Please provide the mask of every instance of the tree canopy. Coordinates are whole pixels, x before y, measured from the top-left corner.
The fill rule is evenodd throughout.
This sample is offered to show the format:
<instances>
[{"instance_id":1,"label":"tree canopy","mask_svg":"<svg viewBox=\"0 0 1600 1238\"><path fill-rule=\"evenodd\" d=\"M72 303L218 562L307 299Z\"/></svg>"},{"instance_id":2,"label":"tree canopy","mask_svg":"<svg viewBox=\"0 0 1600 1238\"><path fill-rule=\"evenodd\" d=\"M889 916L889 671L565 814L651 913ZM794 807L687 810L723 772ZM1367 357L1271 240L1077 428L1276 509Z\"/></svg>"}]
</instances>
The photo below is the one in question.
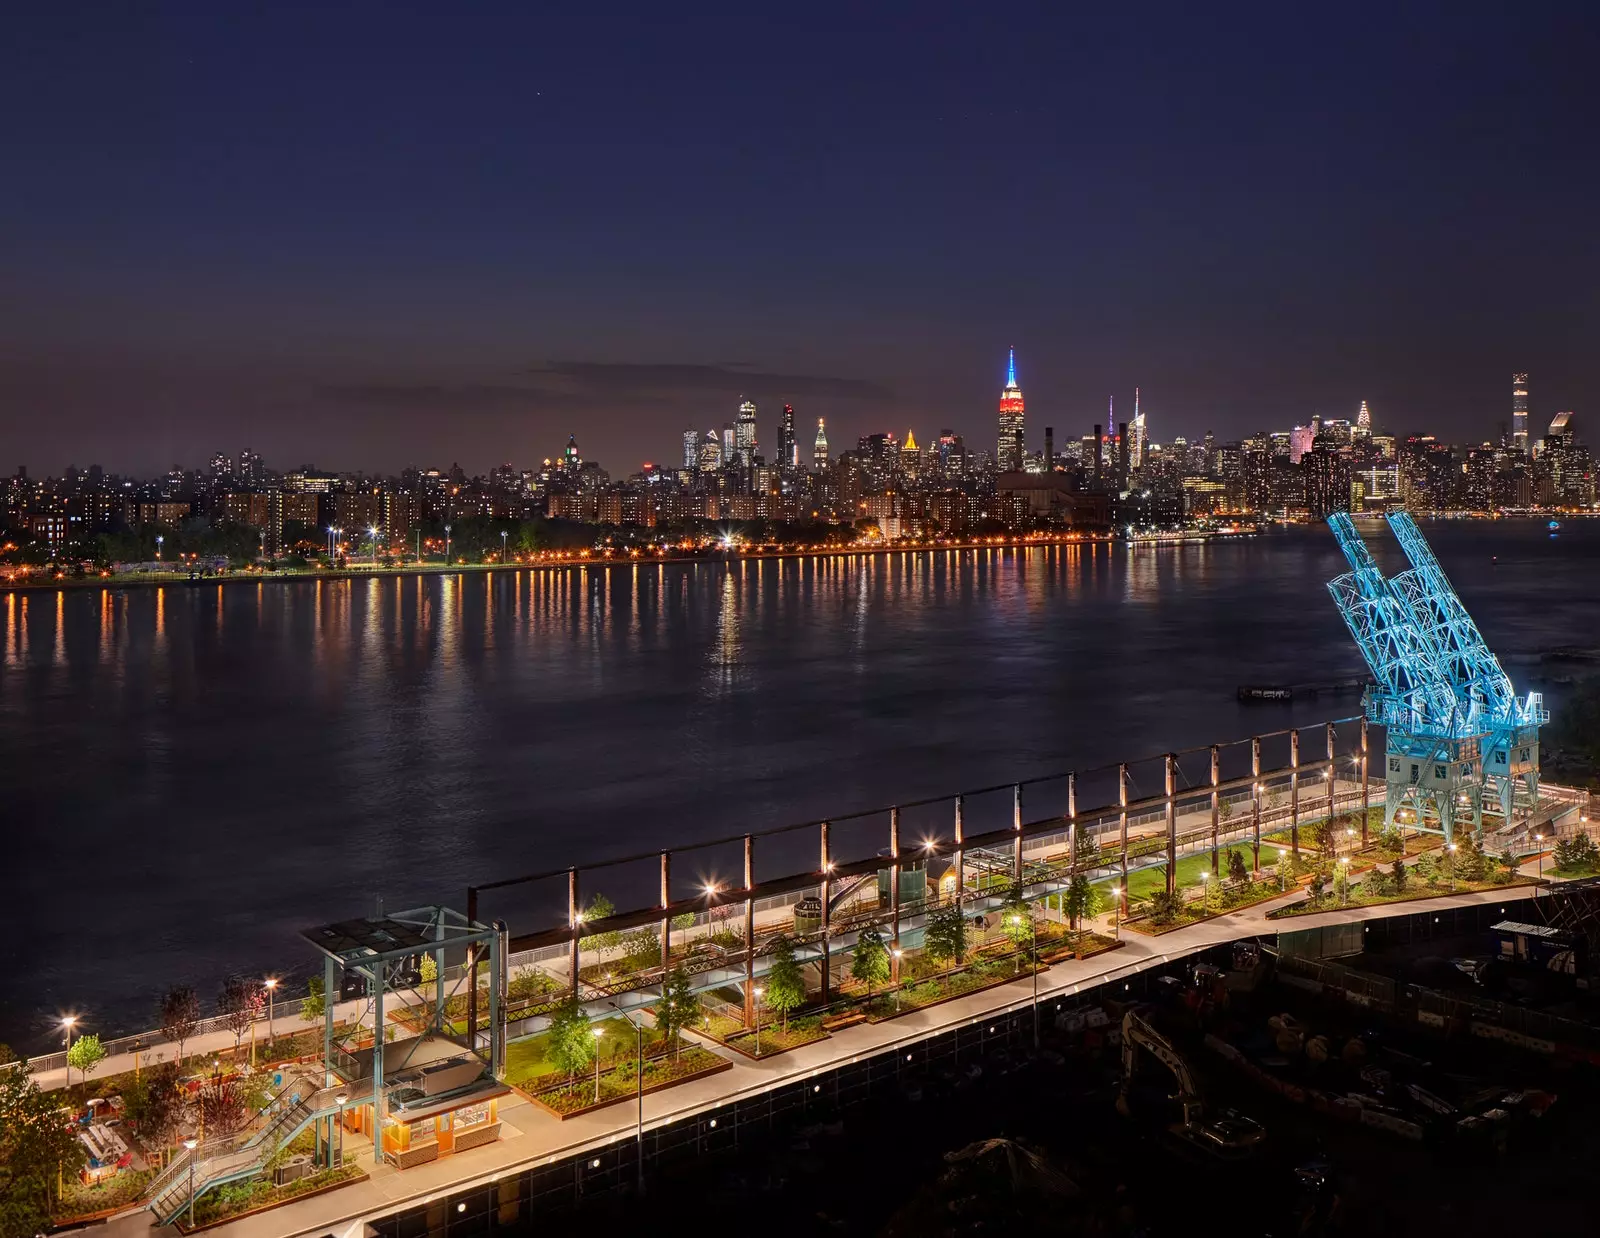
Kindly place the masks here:
<instances>
[{"instance_id":1,"label":"tree canopy","mask_svg":"<svg viewBox=\"0 0 1600 1238\"><path fill-rule=\"evenodd\" d=\"M0 1238L29 1238L50 1228L50 1194L59 1176L75 1175L85 1162L87 1153L60 1112L58 1100L41 1091L24 1070L14 1069L0 1071Z\"/></svg>"},{"instance_id":2,"label":"tree canopy","mask_svg":"<svg viewBox=\"0 0 1600 1238\"><path fill-rule=\"evenodd\" d=\"M806 988L800 966L795 960L793 942L784 934L773 945L771 962L766 981L766 1000L769 1007L779 1012L786 1030L788 1012L803 1005L806 997Z\"/></svg>"}]
</instances>

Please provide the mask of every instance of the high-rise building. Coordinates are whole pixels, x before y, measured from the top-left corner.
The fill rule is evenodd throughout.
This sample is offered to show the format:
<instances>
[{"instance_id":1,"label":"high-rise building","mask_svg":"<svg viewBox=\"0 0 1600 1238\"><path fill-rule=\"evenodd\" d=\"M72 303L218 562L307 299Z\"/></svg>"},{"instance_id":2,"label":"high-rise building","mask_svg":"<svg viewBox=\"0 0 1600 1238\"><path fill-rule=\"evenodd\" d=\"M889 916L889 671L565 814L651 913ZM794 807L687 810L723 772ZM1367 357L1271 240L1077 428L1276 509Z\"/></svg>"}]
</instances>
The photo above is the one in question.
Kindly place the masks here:
<instances>
[{"instance_id":1,"label":"high-rise building","mask_svg":"<svg viewBox=\"0 0 1600 1238\"><path fill-rule=\"evenodd\" d=\"M697 469L699 465L699 433L690 428L684 430L682 436L682 468L691 472Z\"/></svg>"},{"instance_id":2,"label":"high-rise building","mask_svg":"<svg viewBox=\"0 0 1600 1238\"><path fill-rule=\"evenodd\" d=\"M1352 434L1359 437L1370 438L1372 431L1372 421L1367 401L1362 400L1357 419Z\"/></svg>"},{"instance_id":3,"label":"high-rise building","mask_svg":"<svg viewBox=\"0 0 1600 1238\"><path fill-rule=\"evenodd\" d=\"M1130 424L1129 462L1132 469L1137 470L1143 465L1147 439L1145 419L1140 407L1140 389L1136 387L1133 419Z\"/></svg>"},{"instance_id":4,"label":"high-rise building","mask_svg":"<svg viewBox=\"0 0 1600 1238\"><path fill-rule=\"evenodd\" d=\"M795 437L794 420L794 410L792 405L785 404L779 428L777 462L782 468L797 468L799 464L798 448Z\"/></svg>"},{"instance_id":5,"label":"high-rise building","mask_svg":"<svg viewBox=\"0 0 1600 1238\"><path fill-rule=\"evenodd\" d=\"M1527 456L1529 451L1528 426L1528 373L1518 373L1513 375L1512 412L1512 441L1514 449L1523 456Z\"/></svg>"},{"instance_id":6,"label":"high-rise building","mask_svg":"<svg viewBox=\"0 0 1600 1238\"><path fill-rule=\"evenodd\" d=\"M702 472L714 473L721 469L725 461L723 436L715 429L706 431L706 436L700 446L699 461Z\"/></svg>"},{"instance_id":7,"label":"high-rise building","mask_svg":"<svg viewBox=\"0 0 1600 1238\"><path fill-rule=\"evenodd\" d=\"M1023 467L1023 455L1025 447L1024 398L1016 379L1014 348L1009 353L1008 377L999 401L998 424L997 467L1000 472L1020 471Z\"/></svg>"},{"instance_id":8,"label":"high-rise building","mask_svg":"<svg viewBox=\"0 0 1600 1238\"><path fill-rule=\"evenodd\" d=\"M920 475L921 469L921 451L916 442L913 430L909 429L907 438L900 450L900 463L901 471L913 479Z\"/></svg>"},{"instance_id":9,"label":"high-rise building","mask_svg":"<svg viewBox=\"0 0 1600 1238\"><path fill-rule=\"evenodd\" d=\"M813 449L813 466L820 471L826 469L829 463L829 448L823 418L819 418Z\"/></svg>"},{"instance_id":10,"label":"high-rise building","mask_svg":"<svg viewBox=\"0 0 1600 1238\"><path fill-rule=\"evenodd\" d=\"M757 445L757 409L755 403L745 399L740 403L735 430L735 452L739 465L747 468L753 466Z\"/></svg>"}]
</instances>

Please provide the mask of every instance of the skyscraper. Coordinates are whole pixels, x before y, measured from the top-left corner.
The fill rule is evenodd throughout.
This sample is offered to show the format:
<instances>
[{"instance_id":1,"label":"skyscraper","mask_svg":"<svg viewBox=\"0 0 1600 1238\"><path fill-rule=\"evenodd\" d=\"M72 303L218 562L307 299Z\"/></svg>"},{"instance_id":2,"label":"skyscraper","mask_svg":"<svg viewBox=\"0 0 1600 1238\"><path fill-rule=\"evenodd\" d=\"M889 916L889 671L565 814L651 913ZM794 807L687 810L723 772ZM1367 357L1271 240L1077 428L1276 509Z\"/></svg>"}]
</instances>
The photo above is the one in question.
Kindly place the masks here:
<instances>
[{"instance_id":1,"label":"skyscraper","mask_svg":"<svg viewBox=\"0 0 1600 1238\"><path fill-rule=\"evenodd\" d=\"M813 465L819 471L827 468L829 461L829 447L823 418L819 418L813 451Z\"/></svg>"},{"instance_id":2,"label":"skyscraper","mask_svg":"<svg viewBox=\"0 0 1600 1238\"><path fill-rule=\"evenodd\" d=\"M740 403L735 431L735 450L739 464L747 468L753 466L757 443L757 435L756 406L753 401L745 400Z\"/></svg>"},{"instance_id":3,"label":"skyscraper","mask_svg":"<svg viewBox=\"0 0 1600 1238\"><path fill-rule=\"evenodd\" d=\"M1146 423L1140 407L1140 390L1136 386L1135 393L1134 415L1130 426L1131 440L1129 446L1129 462L1132 469L1137 470L1143 465L1146 442Z\"/></svg>"},{"instance_id":4,"label":"skyscraper","mask_svg":"<svg viewBox=\"0 0 1600 1238\"><path fill-rule=\"evenodd\" d=\"M1024 406L1023 394L1016 380L1014 351L1013 347L1009 353L1008 379L999 401L998 424L997 465L1001 472L1020 471L1023 467L1023 458L1025 443Z\"/></svg>"},{"instance_id":5,"label":"skyscraper","mask_svg":"<svg viewBox=\"0 0 1600 1238\"><path fill-rule=\"evenodd\" d=\"M1372 423L1367 401L1362 400L1354 432L1355 436L1370 437L1372 432Z\"/></svg>"},{"instance_id":6,"label":"skyscraper","mask_svg":"<svg viewBox=\"0 0 1600 1238\"><path fill-rule=\"evenodd\" d=\"M685 470L694 471L699 467L699 433L691 428L683 431L682 438L682 466Z\"/></svg>"},{"instance_id":7,"label":"skyscraper","mask_svg":"<svg viewBox=\"0 0 1600 1238\"><path fill-rule=\"evenodd\" d=\"M794 427L794 410L792 405L784 404L778 437L777 463L782 467L789 468L798 467L799 459Z\"/></svg>"},{"instance_id":8,"label":"skyscraper","mask_svg":"<svg viewBox=\"0 0 1600 1238\"><path fill-rule=\"evenodd\" d=\"M1520 455L1527 456L1529 451L1527 420L1528 416L1528 375L1524 373L1513 374L1512 413L1512 446Z\"/></svg>"}]
</instances>

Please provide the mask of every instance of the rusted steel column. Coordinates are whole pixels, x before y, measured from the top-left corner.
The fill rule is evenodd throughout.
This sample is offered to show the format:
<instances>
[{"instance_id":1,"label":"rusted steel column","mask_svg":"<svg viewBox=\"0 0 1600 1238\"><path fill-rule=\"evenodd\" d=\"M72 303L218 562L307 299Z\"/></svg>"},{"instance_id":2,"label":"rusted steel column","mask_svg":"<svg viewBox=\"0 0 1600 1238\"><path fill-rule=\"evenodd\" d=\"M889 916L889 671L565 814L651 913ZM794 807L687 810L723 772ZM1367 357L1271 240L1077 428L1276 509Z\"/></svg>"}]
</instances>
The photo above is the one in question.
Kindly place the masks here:
<instances>
[{"instance_id":1,"label":"rusted steel column","mask_svg":"<svg viewBox=\"0 0 1600 1238\"><path fill-rule=\"evenodd\" d=\"M1169 895L1175 893L1176 885L1176 811L1175 798L1177 761L1174 754L1168 753L1165 758L1165 804L1167 831L1167 859L1166 888Z\"/></svg>"},{"instance_id":2,"label":"rusted steel column","mask_svg":"<svg viewBox=\"0 0 1600 1238\"><path fill-rule=\"evenodd\" d=\"M744 939L746 976L744 989L746 1026L752 1026L754 1014L754 928L752 891L754 887L754 836L747 833L744 837L744 869L745 909Z\"/></svg>"},{"instance_id":3,"label":"rusted steel column","mask_svg":"<svg viewBox=\"0 0 1600 1238\"><path fill-rule=\"evenodd\" d=\"M1120 763L1119 768L1120 842L1121 885L1124 893L1127 889L1128 875L1128 815L1127 811L1128 799L1129 771L1127 763Z\"/></svg>"},{"instance_id":4,"label":"rusted steel column","mask_svg":"<svg viewBox=\"0 0 1600 1238\"><path fill-rule=\"evenodd\" d=\"M1336 781L1335 760L1336 737L1334 724L1330 721L1326 726L1326 749L1327 765L1326 769L1327 795L1327 808L1330 836L1333 836L1336 803L1335 788Z\"/></svg>"},{"instance_id":5,"label":"rusted steel column","mask_svg":"<svg viewBox=\"0 0 1600 1238\"><path fill-rule=\"evenodd\" d=\"M1253 870L1257 877L1260 873L1261 825L1261 740L1259 736L1251 738L1252 762L1251 766L1252 774L1253 860Z\"/></svg>"},{"instance_id":6,"label":"rusted steel column","mask_svg":"<svg viewBox=\"0 0 1600 1238\"><path fill-rule=\"evenodd\" d=\"M475 1038L477 1021L477 990L475 968L475 949L469 945L466 960L469 979L467 998L466 1045L475 1050L476 1044ZM477 889L470 886L467 893L466 912L469 925L475 925L477 917ZM440 1007L435 1013L436 1020L442 1017L442 1003L438 1003L436 996L436 1003ZM444 978L442 965L439 969L439 979Z\"/></svg>"},{"instance_id":7,"label":"rusted steel column","mask_svg":"<svg viewBox=\"0 0 1600 1238\"><path fill-rule=\"evenodd\" d=\"M821 879L819 883L821 950L821 996L825 1005L828 1000L830 988L830 953L829 944L830 922L830 876L832 865L830 850L829 823L823 820L819 828L819 845L820 849L819 868Z\"/></svg>"},{"instance_id":8,"label":"rusted steel column","mask_svg":"<svg viewBox=\"0 0 1600 1238\"><path fill-rule=\"evenodd\" d=\"M955 904L959 914L964 904L965 874L964 851L964 796L958 794L955 798L954 829L956 887Z\"/></svg>"},{"instance_id":9,"label":"rusted steel column","mask_svg":"<svg viewBox=\"0 0 1600 1238\"><path fill-rule=\"evenodd\" d=\"M1211 808L1211 865L1213 876L1220 876L1219 859L1220 799L1219 785L1220 781L1220 748L1216 745L1212 745L1210 750Z\"/></svg>"},{"instance_id":10,"label":"rusted steel column","mask_svg":"<svg viewBox=\"0 0 1600 1238\"><path fill-rule=\"evenodd\" d=\"M892 920L892 949L891 953L892 979L897 984L899 980L900 915L901 894L900 889L900 809L892 807L890 819L890 874L891 878L890 889Z\"/></svg>"},{"instance_id":11,"label":"rusted steel column","mask_svg":"<svg viewBox=\"0 0 1600 1238\"><path fill-rule=\"evenodd\" d=\"M570 963L570 986L574 997L579 996L581 937L581 913L579 905L579 882L578 871L576 867L569 869L569 927L571 934Z\"/></svg>"},{"instance_id":12,"label":"rusted steel column","mask_svg":"<svg viewBox=\"0 0 1600 1238\"><path fill-rule=\"evenodd\" d=\"M1068 838L1069 872L1075 873L1077 869L1078 853L1076 786L1076 776L1074 772L1068 774Z\"/></svg>"},{"instance_id":13,"label":"rusted steel column","mask_svg":"<svg viewBox=\"0 0 1600 1238\"><path fill-rule=\"evenodd\" d=\"M1368 822L1370 809L1368 780L1369 770L1369 747L1367 718L1363 717L1360 726L1360 768L1361 790L1361 834L1363 848L1368 844Z\"/></svg>"},{"instance_id":14,"label":"rusted steel column","mask_svg":"<svg viewBox=\"0 0 1600 1238\"><path fill-rule=\"evenodd\" d=\"M1022 789L1021 784L1016 784L1013 789L1014 793L1013 800L1014 849L1013 862L1013 880L1020 891L1023 875L1023 839L1022 835L1023 823Z\"/></svg>"},{"instance_id":15,"label":"rusted steel column","mask_svg":"<svg viewBox=\"0 0 1600 1238\"><path fill-rule=\"evenodd\" d=\"M660 881L659 896L663 914L660 926L660 960L663 973L663 991L665 991L665 978L670 965L670 917L667 911L671 901L670 882L670 851L661 851L660 856Z\"/></svg>"},{"instance_id":16,"label":"rusted steel column","mask_svg":"<svg viewBox=\"0 0 1600 1238\"><path fill-rule=\"evenodd\" d=\"M1291 744L1291 853L1297 860L1299 856L1298 826L1299 822L1299 757L1300 753L1299 732L1297 728L1290 731Z\"/></svg>"}]
</instances>

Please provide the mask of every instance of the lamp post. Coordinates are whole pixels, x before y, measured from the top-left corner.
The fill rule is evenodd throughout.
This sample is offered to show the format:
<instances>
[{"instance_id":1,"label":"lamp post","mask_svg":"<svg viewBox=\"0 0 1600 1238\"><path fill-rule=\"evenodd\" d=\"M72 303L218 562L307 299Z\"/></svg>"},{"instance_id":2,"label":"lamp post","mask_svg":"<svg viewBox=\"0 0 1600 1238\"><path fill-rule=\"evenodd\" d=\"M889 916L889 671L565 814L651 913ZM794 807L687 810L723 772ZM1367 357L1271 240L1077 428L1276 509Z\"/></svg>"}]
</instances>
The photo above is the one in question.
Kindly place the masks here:
<instances>
[{"instance_id":1,"label":"lamp post","mask_svg":"<svg viewBox=\"0 0 1600 1238\"><path fill-rule=\"evenodd\" d=\"M1280 877L1280 893L1286 891L1286 874L1284 868L1284 857L1285 853L1282 848L1277 848L1277 855L1278 857L1276 866Z\"/></svg>"},{"instance_id":2,"label":"lamp post","mask_svg":"<svg viewBox=\"0 0 1600 1238\"><path fill-rule=\"evenodd\" d=\"M637 1091L636 1170L637 1189L641 1196L644 1190L643 1143L644 1092L643 1083L643 1021L635 1021L631 1015L621 1010L614 1001L607 1002L634 1027L637 1035L637 1067L636 1071Z\"/></svg>"},{"instance_id":3,"label":"lamp post","mask_svg":"<svg viewBox=\"0 0 1600 1238\"><path fill-rule=\"evenodd\" d=\"M1450 858L1451 880L1451 885L1452 893L1456 892L1456 868L1454 857L1458 847L1453 842L1447 845L1447 849Z\"/></svg>"},{"instance_id":4,"label":"lamp post","mask_svg":"<svg viewBox=\"0 0 1600 1238\"><path fill-rule=\"evenodd\" d=\"M337 1168L342 1168L344 1163L343 1150L343 1135L344 1131L343 1120L343 1109L349 1098L347 1094L341 1092L336 1097L338 1108L338 1121L339 1131Z\"/></svg>"},{"instance_id":5,"label":"lamp post","mask_svg":"<svg viewBox=\"0 0 1600 1238\"><path fill-rule=\"evenodd\" d=\"M758 1058L761 1052L760 1047L761 1015L761 999L764 994L764 988L756 985L753 989L755 1021L755 1054Z\"/></svg>"},{"instance_id":6,"label":"lamp post","mask_svg":"<svg viewBox=\"0 0 1600 1238\"><path fill-rule=\"evenodd\" d=\"M1350 857L1341 857L1339 862L1341 866L1343 875L1341 900L1342 904L1348 905L1349 899L1349 887Z\"/></svg>"},{"instance_id":7,"label":"lamp post","mask_svg":"<svg viewBox=\"0 0 1600 1238\"><path fill-rule=\"evenodd\" d=\"M591 1030L595 1040L595 1081L594 1102L598 1105L600 1098L600 1047L604 1032L603 1026L597 1026Z\"/></svg>"},{"instance_id":8,"label":"lamp post","mask_svg":"<svg viewBox=\"0 0 1600 1238\"><path fill-rule=\"evenodd\" d=\"M898 1015L900 1008L900 995L899 964L904 952L899 947L891 948L891 954L894 961L894 970L896 983L895 992L895 1011Z\"/></svg>"},{"instance_id":9,"label":"lamp post","mask_svg":"<svg viewBox=\"0 0 1600 1238\"><path fill-rule=\"evenodd\" d=\"M274 1011L275 990L279 983L278 979L270 976L263 981L267 996L269 1015L268 1019L269 1053L275 1052L275 1032L273 1019Z\"/></svg>"},{"instance_id":10,"label":"lamp post","mask_svg":"<svg viewBox=\"0 0 1600 1238\"><path fill-rule=\"evenodd\" d=\"M369 526L368 534L371 540L372 550L372 565L375 569L378 564L378 543L379 531L376 526Z\"/></svg>"},{"instance_id":11,"label":"lamp post","mask_svg":"<svg viewBox=\"0 0 1600 1238\"><path fill-rule=\"evenodd\" d=\"M507 560L507 542L508 532L503 530L499 533L502 541L502 557L501 561L503 565Z\"/></svg>"},{"instance_id":12,"label":"lamp post","mask_svg":"<svg viewBox=\"0 0 1600 1238\"><path fill-rule=\"evenodd\" d=\"M446 546L445 563L447 567L450 562L450 555L452 526L449 524L444 524L444 530L446 537Z\"/></svg>"},{"instance_id":13,"label":"lamp post","mask_svg":"<svg viewBox=\"0 0 1600 1238\"><path fill-rule=\"evenodd\" d=\"M1033 987L1032 1002L1033 1032L1034 1048L1039 1047L1038 997L1038 975L1036 941L1036 925L1030 913L1028 920L1030 931L1030 965L1032 972L1032 983ZM1021 915L1012 915L1011 922L1015 925L1021 925Z\"/></svg>"},{"instance_id":14,"label":"lamp post","mask_svg":"<svg viewBox=\"0 0 1600 1238\"><path fill-rule=\"evenodd\" d=\"M1543 855L1542 844L1544 837L1542 833L1536 833L1535 836L1536 843L1540 845L1537 848L1538 878L1542 885L1542 865ZM1536 885L1535 894L1537 898L1539 887Z\"/></svg>"},{"instance_id":15,"label":"lamp post","mask_svg":"<svg viewBox=\"0 0 1600 1238\"><path fill-rule=\"evenodd\" d=\"M65 1052L70 1053L72 1038L72 1029L77 1020L76 1016L68 1015L61 1018L61 1024L64 1030L65 1042ZM70 1061L65 1066L66 1081L70 1088Z\"/></svg>"},{"instance_id":16,"label":"lamp post","mask_svg":"<svg viewBox=\"0 0 1600 1238\"><path fill-rule=\"evenodd\" d=\"M184 1146L189 1153L189 1196L188 1200L189 1212L189 1226L192 1231L194 1225L194 1173L196 1156L195 1151L199 1142L193 1138L184 1140Z\"/></svg>"},{"instance_id":17,"label":"lamp post","mask_svg":"<svg viewBox=\"0 0 1600 1238\"><path fill-rule=\"evenodd\" d=\"M1202 912L1208 911L1209 880L1211 875L1208 870L1202 870L1200 874L1202 886Z\"/></svg>"},{"instance_id":18,"label":"lamp post","mask_svg":"<svg viewBox=\"0 0 1600 1238\"><path fill-rule=\"evenodd\" d=\"M1121 884L1114 884L1110 889L1113 905L1113 917L1114 939L1120 941L1120 904L1123 892Z\"/></svg>"},{"instance_id":19,"label":"lamp post","mask_svg":"<svg viewBox=\"0 0 1600 1238\"><path fill-rule=\"evenodd\" d=\"M164 535L158 534L155 539L157 550L157 562L161 561L162 557L162 549L164 542Z\"/></svg>"}]
</instances>

